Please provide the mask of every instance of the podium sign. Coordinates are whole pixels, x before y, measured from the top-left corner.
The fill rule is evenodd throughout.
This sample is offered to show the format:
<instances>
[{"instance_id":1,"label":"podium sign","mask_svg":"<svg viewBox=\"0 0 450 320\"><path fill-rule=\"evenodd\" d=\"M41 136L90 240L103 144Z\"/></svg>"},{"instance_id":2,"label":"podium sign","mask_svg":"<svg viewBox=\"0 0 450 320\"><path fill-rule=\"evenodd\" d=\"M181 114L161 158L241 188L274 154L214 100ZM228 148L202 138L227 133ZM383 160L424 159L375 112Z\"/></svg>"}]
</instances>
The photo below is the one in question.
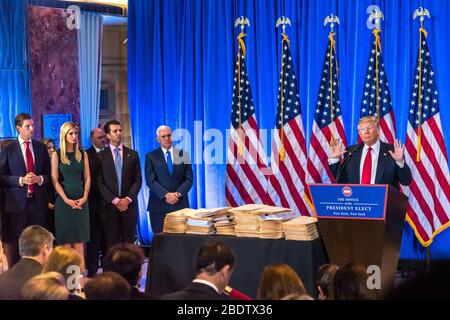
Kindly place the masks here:
<instances>
[{"instance_id":1,"label":"podium sign","mask_svg":"<svg viewBox=\"0 0 450 320\"><path fill-rule=\"evenodd\" d=\"M396 269L399 257L399 252L407 205L407 197L394 187L387 185L360 185L338 184L310 184L309 188L315 210L315 215L318 219L319 230L325 246L330 262L342 265L352 262L359 263L366 267L371 266L378 266L381 271L381 290L382 294L393 287Z\"/></svg>"},{"instance_id":2,"label":"podium sign","mask_svg":"<svg viewBox=\"0 0 450 320\"><path fill-rule=\"evenodd\" d=\"M333 218L356 219L385 220L385 206L388 188L384 185L330 185L318 184L316 185L310 185L310 189L315 209L315 215L319 218Z\"/></svg>"}]
</instances>

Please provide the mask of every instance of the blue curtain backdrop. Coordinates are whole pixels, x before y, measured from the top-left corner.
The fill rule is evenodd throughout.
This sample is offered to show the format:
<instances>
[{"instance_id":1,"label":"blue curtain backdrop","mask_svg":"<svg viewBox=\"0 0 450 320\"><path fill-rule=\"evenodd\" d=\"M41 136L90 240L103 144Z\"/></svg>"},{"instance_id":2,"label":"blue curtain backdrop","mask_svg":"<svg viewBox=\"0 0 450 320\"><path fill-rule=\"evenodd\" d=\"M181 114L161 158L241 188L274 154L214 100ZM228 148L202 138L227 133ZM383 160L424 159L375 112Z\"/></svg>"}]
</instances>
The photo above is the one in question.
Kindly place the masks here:
<instances>
[{"instance_id":1,"label":"blue curtain backdrop","mask_svg":"<svg viewBox=\"0 0 450 320\"><path fill-rule=\"evenodd\" d=\"M129 0L128 47L129 102L134 146L139 152L143 162L145 153L157 147L154 132L160 124L166 124L174 128L186 128L191 134L192 146L189 150L194 159L215 142L226 146L226 131L229 127L233 76L233 66L237 48L236 37L240 30L234 28L234 20L242 14L250 19L251 27L246 30L247 66L260 128L269 130L274 126L280 61L280 31L275 28L276 19L283 15L290 18L293 26L287 28L297 75L299 79L301 99L306 137L309 144L316 101L329 28L323 26L324 17L332 13L338 16L341 22L336 35L339 62L340 92L342 112L348 141L355 144L357 137L356 125L359 116L363 85L373 35L366 25L368 5L378 5L384 14L381 37L384 61L393 101L398 138L405 140L409 100L417 52L420 21L412 19L413 11L422 5L431 12L431 19L425 22L440 97L441 115L446 142L450 136L449 122L450 118L450 75L449 68L450 54L448 37L450 8L450 1L391 0L387 1L363 0L257 0L153 0ZM225 205L224 187L225 179L225 151L219 164L194 163L195 182L190 195L192 207L209 207ZM401 250L401 258L423 258L425 251L416 240L410 227L406 225ZM431 247L431 258L450 258L450 231L446 230L436 237ZM223 133L223 139L209 140L194 139L194 131L216 129ZM143 188L141 199L141 229L147 229L145 205L149 189ZM265 143L270 149L270 133Z\"/></svg>"},{"instance_id":2,"label":"blue curtain backdrop","mask_svg":"<svg viewBox=\"0 0 450 320\"><path fill-rule=\"evenodd\" d=\"M7 137L16 136L16 130L14 124L14 118L17 113L24 112L31 113L31 101L27 49L27 0L21 0L14 1L6 0L0 0L0 137Z\"/></svg>"},{"instance_id":3,"label":"blue curtain backdrop","mask_svg":"<svg viewBox=\"0 0 450 320\"><path fill-rule=\"evenodd\" d=\"M101 82L101 59L102 49L103 19L101 15L93 13L83 12L80 15L80 28L78 31L78 49L79 67L80 89L80 108L81 142L83 147L87 148L91 145L90 138L90 130L98 126L100 96Z\"/></svg>"}]
</instances>

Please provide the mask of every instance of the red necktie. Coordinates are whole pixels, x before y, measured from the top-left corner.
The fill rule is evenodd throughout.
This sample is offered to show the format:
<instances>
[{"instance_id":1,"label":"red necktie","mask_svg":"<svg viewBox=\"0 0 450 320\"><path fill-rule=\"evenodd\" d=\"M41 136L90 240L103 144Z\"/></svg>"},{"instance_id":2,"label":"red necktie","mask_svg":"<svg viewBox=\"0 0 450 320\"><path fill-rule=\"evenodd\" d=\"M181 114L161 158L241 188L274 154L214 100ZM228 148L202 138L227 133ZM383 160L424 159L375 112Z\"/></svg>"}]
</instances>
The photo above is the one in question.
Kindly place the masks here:
<instances>
[{"instance_id":1,"label":"red necktie","mask_svg":"<svg viewBox=\"0 0 450 320\"><path fill-rule=\"evenodd\" d=\"M30 148L29 147L30 141L25 141L26 147L26 152L25 150L26 158L26 163L27 171L28 173L33 172L34 172L34 165L32 153ZM28 188L28 192L33 193L34 191L34 185L29 185Z\"/></svg>"},{"instance_id":2,"label":"red necktie","mask_svg":"<svg viewBox=\"0 0 450 320\"><path fill-rule=\"evenodd\" d=\"M369 147L364 161L362 173L361 184L370 184L371 182L372 161L372 158L371 153L372 149L373 148Z\"/></svg>"}]
</instances>

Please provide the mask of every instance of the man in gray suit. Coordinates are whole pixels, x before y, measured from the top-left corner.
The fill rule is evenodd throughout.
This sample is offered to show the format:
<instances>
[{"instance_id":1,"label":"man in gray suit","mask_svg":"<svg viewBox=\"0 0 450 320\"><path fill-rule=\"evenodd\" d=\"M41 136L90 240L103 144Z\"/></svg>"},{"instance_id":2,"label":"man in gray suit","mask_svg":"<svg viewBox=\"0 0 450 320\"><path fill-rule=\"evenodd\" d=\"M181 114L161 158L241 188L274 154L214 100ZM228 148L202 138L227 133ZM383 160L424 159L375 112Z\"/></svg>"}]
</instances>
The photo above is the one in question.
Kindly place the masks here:
<instances>
[{"instance_id":1,"label":"man in gray suit","mask_svg":"<svg viewBox=\"0 0 450 320\"><path fill-rule=\"evenodd\" d=\"M173 148L171 129L167 126L163 125L156 130L157 140L161 146L151 152L147 153L145 161L145 171L146 183L150 190L150 195L148 204L148 208L153 234L163 232L163 223L165 215L170 212L189 207L188 193L193 183L193 175L191 162L188 153L180 149Z\"/></svg>"},{"instance_id":2,"label":"man in gray suit","mask_svg":"<svg viewBox=\"0 0 450 320\"><path fill-rule=\"evenodd\" d=\"M43 265L46 261L52 251L53 247L54 236L49 231L42 227L37 225L32 225L23 230L19 238L19 252L21 257L20 261L9 270L7 272L0 274L0 299L7 300L17 300L21 299L21 289L26 282L33 277L41 273Z\"/></svg>"}]
</instances>

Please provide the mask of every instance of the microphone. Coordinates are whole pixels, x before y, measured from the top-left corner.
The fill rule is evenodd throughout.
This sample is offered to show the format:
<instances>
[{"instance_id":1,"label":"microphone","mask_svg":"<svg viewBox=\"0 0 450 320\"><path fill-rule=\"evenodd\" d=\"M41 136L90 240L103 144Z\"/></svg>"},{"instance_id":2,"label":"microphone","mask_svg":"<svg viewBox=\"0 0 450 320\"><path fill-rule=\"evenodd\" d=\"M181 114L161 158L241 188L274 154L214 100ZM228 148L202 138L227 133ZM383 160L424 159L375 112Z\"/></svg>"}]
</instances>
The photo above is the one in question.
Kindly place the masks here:
<instances>
[{"instance_id":1,"label":"microphone","mask_svg":"<svg viewBox=\"0 0 450 320\"><path fill-rule=\"evenodd\" d=\"M339 179L343 171L343 170L348 162L352 157L355 152L359 149L365 145L363 144L359 144L347 152L347 154L344 158L341 164L339 165L336 177L336 183L339 183Z\"/></svg>"}]
</instances>

